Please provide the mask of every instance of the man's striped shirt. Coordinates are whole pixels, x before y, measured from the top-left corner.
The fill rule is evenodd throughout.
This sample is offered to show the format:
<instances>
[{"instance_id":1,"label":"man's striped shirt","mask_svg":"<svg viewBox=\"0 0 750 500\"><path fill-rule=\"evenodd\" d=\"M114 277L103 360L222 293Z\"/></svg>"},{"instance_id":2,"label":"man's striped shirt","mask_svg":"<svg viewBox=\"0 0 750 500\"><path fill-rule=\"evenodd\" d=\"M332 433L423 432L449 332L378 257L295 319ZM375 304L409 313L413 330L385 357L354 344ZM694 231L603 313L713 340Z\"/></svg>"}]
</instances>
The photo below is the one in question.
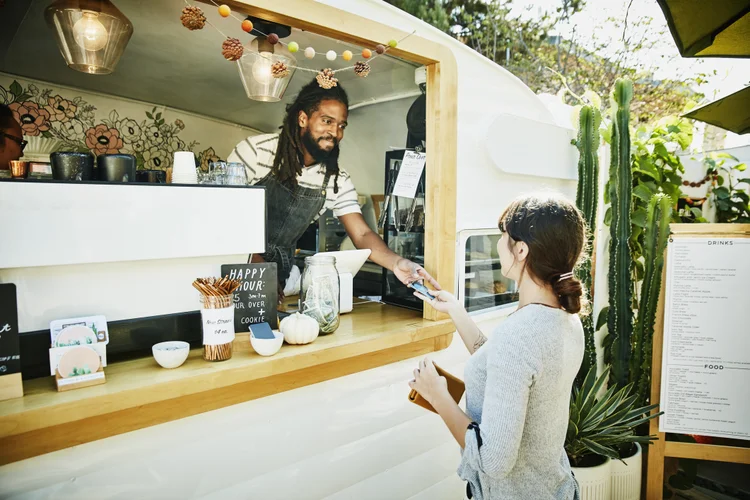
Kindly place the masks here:
<instances>
[{"instance_id":1,"label":"man's striped shirt","mask_svg":"<svg viewBox=\"0 0 750 500\"><path fill-rule=\"evenodd\" d=\"M239 143L228 157L227 161L244 163L250 185L255 184L265 177L271 170L279 138L279 134L265 134L263 135L251 136ZM350 175L340 167L338 181L338 193L334 195L334 178L330 179L327 188L325 204L318 217L326 210L331 209L336 217L352 213L361 213L356 190ZM302 174L296 178L300 187L322 190L326 169L323 164L317 164L303 168Z\"/></svg>"}]
</instances>

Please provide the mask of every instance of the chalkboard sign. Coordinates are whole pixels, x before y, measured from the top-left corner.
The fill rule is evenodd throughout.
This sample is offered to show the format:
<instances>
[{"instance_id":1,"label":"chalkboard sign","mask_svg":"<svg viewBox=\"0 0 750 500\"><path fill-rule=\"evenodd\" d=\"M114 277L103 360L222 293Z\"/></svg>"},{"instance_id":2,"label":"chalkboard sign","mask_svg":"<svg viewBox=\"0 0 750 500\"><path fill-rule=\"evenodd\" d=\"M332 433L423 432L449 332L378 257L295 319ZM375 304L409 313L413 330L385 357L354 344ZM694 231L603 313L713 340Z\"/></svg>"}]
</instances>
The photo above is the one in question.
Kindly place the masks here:
<instances>
[{"instance_id":1,"label":"chalkboard sign","mask_svg":"<svg viewBox=\"0 0 750 500\"><path fill-rule=\"evenodd\" d=\"M20 372L20 352L17 309L16 288L15 284L0 284L0 376Z\"/></svg>"},{"instance_id":2,"label":"chalkboard sign","mask_svg":"<svg viewBox=\"0 0 750 500\"><path fill-rule=\"evenodd\" d=\"M233 265L227 264L221 266L221 275L238 280L242 283L235 293L235 332L249 333L249 325L267 322L273 329L277 328L278 283L276 263L262 263L260 264L237 264Z\"/></svg>"}]
</instances>

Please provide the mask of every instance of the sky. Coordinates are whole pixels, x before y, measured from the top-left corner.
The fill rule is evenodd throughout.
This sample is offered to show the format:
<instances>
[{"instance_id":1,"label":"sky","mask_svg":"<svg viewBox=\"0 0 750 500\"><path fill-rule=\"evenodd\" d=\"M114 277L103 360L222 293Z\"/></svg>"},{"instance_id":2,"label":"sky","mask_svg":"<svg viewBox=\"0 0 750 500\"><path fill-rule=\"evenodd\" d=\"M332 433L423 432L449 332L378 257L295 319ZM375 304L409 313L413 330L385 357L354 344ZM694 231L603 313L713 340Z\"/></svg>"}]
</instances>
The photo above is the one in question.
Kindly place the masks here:
<instances>
[{"instance_id":1,"label":"sky","mask_svg":"<svg viewBox=\"0 0 750 500\"><path fill-rule=\"evenodd\" d=\"M656 0L632 0L628 16L630 20L647 17L653 18L654 31L664 30L663 40L659 40L660 50L639 54L645 65L657 67L655 78L673 78L677 75L696 75L701 72L710 73L717 72L716 76L711 75L708 82L697 89L704 93L707 101L718 99L739 90L750 83L750 59L708 58L681 58L669 31L663 14ZM614 28L606 20L610 17L624 19L630 0L587 0L583 10L571 18L570 23L557 25L555 34L559 34L566 38L570 38L573 28L580 34L595 32L602 39L611 39L613 47L621 43L622 31ZM523 16L537 16L541 10L553 10L561 4L561 0L515 0L513 14ZM579 41L586 37L578 36Z\"/></svg>"},{"instance_id":2,"label":"sky","mask_svg":"<svg viewBox=\"0 0 750 500\"><path fill-rule=\"evenodd\" d=\"M630 27L635 19L652 18L653 32L665 32L659 38L656 50L638 52L638 57L644 66L655 68L655 79L676 79L693 76L703 73L708 74L707 81L696 89L705 95L702 105L733 93L750 84L750 58L741 59L723 58L682 58L679 53L669 30L663 13L656 0L586 0L585 9L571 17L570 21L564 24L560 23L551 34L570 39L575 31L577 40L585 45L589 34L594 33L601 40L607 40L612 48L622 47L622 29L614 27L608 18L624 19L627 11ZM561 0L514 0L512 15L523 17L537 17L545 11L552 11L561 5ZM724 146L728 148L750 145L750 134L737 135L728 131ZM696 135L694 146L702 140L703 123L696 122Z\"/></svg>"}]
</instances>

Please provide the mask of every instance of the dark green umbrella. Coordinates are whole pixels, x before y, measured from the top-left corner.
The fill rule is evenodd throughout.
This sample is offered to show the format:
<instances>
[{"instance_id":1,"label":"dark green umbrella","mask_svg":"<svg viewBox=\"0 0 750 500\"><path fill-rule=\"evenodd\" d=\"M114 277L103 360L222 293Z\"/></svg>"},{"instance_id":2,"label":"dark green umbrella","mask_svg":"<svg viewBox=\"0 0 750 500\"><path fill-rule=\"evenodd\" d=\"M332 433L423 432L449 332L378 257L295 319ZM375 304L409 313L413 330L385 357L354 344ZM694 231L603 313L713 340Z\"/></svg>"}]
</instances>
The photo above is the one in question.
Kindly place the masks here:
<instances>
[{"instance_id":1,"label":"dark green umbrella","mask_svg":"<svg viewBox=\"0 0 750 500\"><path fill-rule=\"evenodd\" d=\"M737 92L693 110L687 113L683 116L708 123L733 132L739 134L744 134L750 132L750 85Z\"/></svg>"},{"instance_id":2,"label":"dark green umbrella","mask_svg":"<svg viewBox=\"0 0 750 500\"><path fill-rule=\"evenodd\" d=\"M665 16L680 53L684 57L750 57L750 0L657 0Z\"/></svg>"}]
</instances>

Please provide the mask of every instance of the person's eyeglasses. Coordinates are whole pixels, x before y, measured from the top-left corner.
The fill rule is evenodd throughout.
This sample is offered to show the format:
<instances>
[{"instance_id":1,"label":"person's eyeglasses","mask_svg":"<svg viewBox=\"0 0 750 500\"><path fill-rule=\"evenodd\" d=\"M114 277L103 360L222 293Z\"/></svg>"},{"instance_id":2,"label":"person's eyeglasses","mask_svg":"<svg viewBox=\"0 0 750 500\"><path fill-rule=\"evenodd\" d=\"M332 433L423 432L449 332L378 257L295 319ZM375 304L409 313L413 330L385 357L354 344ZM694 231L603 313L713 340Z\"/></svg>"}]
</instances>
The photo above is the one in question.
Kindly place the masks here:
<instances>
[{"instance_id":1,"label":"person's eyeglasses","mask_svg":"<svg viewBox=\"0 0 750 500\"><path fill-rule=\"evenodd\" d=\"M0 132L0 137L4 136L5 137L14 141L19 144L21 151L23 151L28 143L27 141L20 137L17 137L6 133Z\"/></svg>"}]
</instances>

